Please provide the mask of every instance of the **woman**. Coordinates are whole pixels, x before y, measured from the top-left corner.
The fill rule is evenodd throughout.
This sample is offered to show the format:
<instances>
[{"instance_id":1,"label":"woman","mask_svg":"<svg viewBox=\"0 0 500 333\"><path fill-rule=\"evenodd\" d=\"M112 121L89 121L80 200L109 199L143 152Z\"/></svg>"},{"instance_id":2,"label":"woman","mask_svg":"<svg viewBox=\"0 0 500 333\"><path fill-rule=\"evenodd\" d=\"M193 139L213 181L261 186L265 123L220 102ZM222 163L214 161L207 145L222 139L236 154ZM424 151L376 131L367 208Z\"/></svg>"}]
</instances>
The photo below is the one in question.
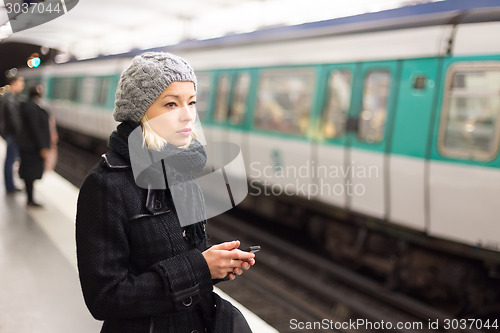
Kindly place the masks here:
<instances>
[{"instance_id":1,"label":"woman","mask_svg":"<svg viewBox=\"0 0 500 333\"><path fill-rule=\"evenodd\" d=\"M21 105L21 114L22 126L18 142L20 151L21 162L19 168L20 177L24 179L27 196L27 207L42 207L39 203L35 202L33 194L33 187L35 179L41 179L44 171L45 161L49 153L50 147L50 141L49 114L41 107L42 85L37 85L29 89L29 100Z\"/></svg>"},{"instance_id":2,"label":"woman","mask_svg":"<svg viewBox=\"0 0 500 333\"><path fill-rule=\"evenodd\" d=\"M78 201L76 227L78 265L82 289L87 306L94 317L104 321L101 332L221 332L251 332L240 312L213 292L213 284L221 279L233 279L255 263L253 254L238 250L239 241L218 244L206 249L205 221L181 226L169 187L172 178L163 177L167 189L152 183L139 186L131 158L135 154L129 147L129 135L141 125L143 143L141 147L151 153L175 152L174 159L163 159L160 170L178 169L168 161L188 161L189 172L180 169L180 175L202 170L206 161L205 151L192 132L195 119L194 106L196 102L196 77L191 67L181 58L168 53L151 52L135 57L130 67L122 73L116 93L114 118L121 123L110 136L109 145L111 149L90 172L81 189ZM187 187L194 195L200 195L195 186ZM193 210L204 209L193 205Z\"/></svg>"}]
</instances>

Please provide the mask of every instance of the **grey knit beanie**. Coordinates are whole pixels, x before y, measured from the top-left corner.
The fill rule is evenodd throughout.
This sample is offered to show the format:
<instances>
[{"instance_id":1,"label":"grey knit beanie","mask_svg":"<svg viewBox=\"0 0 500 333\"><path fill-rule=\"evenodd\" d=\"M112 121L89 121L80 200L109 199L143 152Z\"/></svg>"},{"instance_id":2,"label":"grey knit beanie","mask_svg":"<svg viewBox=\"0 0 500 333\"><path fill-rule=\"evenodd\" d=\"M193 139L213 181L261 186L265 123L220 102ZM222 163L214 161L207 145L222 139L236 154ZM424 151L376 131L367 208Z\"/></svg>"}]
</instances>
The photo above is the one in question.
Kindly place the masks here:
<instances>
[{"instance_id":1,"label":"grey knit beanie","mask_svg":"<svg viewBox=\"0 0 500 333\"><path fill-rule=\"evenodd\" d=\"M197 80L193 69L185 60L178 56L169 53L161 52L147 52L135 57L130 66L121 75L115 95L115 106L113 115L115 120L120 122L127 121L131 121L139 123L149 107L172 82L181 81L190 81L194 83L196 91Z\"/></svg>"}]
</instances>

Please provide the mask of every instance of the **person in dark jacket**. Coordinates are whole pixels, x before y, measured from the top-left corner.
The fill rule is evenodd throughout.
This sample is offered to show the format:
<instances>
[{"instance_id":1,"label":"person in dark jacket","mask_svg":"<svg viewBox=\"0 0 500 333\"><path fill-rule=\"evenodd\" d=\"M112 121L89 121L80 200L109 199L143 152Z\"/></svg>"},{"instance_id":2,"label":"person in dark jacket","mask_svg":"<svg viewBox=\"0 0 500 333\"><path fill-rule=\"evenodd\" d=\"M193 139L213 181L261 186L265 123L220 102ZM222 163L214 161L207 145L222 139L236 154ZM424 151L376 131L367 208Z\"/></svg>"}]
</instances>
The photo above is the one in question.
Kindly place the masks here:
<instances>
[{"instance_id":1,"label":"person in dark jacket","mask_svg":"<svg viewBox=\"0 0 500 333\"><path fill-rule=\"evenodd\" d=\"M27 207L42 207L39 203L35 202L33 194L33 184L36 179L41 179L44 171L45 159L47 158L50 148L50 138L49 116L48 112L41 107L42 89L42 85L37 85L29 88L29 98L27 102L21 104L21 120L22 125L18 142L19 146L21 161L19 169L19 175L24 180L27 194Z\"/></svg>"},{"instance_id":2,"label":"person in dark jacket","mask_svg":"<svg viewBox=\"0 0 500 333\"><path fill-rule=\"evenodd\" d=\"M205 151L192 132L195 119L194 106L196 102L196 79L193 69L181 58L168 53L150 52L135 57L130 66L121 75L116 92L114 118L121 123L111 135L109 141L110 150L89 173L81 188L77 205L76 234L78 267L81 285L86 305L95 319L104 320L101 332L106 333L194 332L243 333L251 331L243 316L228 302L213 292L213 285L222 279L231 280L255 263L254 254L238 250L239 241L226 242L206 248L205 220L194 223L181 224L171 190L173 180L165 177L166 169L176 169L176 175L182 178L189 173L202 170L206 161ZM149 167L160 176L166 187L151 183L140 187L134 164L145 161L134 161L130 136L135 130L139 130L143 141L137 149L145 149L150 156L159 153L174 152L173 158L159 161L160 168ZM195 184L186 187L186 200L194 202L199 193ZM193 204L193 211L203 209ZM166 121L154 121L164 116ZM184 186L181 182L174 185Z\"/></svg>"},{"instance_id":3,"label":"person in dark jacket","mask_svg":"<svg viewBox=\"0 0 500 333\"><path fill-rule=\"evenodd\" d=\"M9 88L2 98L2 108L0 114L0 134L6 142L6 147L7 145L4 167L4 176L6 192L9 194L21 191L22 190L15 187L13 175L13 168L14 164L19 157L19 151L17 141L21 127L20 112L20 100L18 96L24 90L24 78L20 76L8 78L8 84Z\"/></svg>"}]
</instances>

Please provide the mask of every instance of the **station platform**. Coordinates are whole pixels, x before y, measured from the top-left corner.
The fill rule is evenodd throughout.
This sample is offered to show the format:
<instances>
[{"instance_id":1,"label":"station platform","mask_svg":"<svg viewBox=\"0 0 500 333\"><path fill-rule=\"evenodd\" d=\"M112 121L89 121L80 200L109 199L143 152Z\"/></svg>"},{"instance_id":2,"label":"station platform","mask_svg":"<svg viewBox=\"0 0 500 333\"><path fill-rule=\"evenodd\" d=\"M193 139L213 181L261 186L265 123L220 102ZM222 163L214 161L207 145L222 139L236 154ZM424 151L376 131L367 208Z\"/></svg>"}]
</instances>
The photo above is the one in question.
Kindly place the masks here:
<instances>
[{"instance_id":1,"label":"station platform","mask_svg":"<svg viewBox=\"0 0 500 333\"><path fill-rule=\"evenodd\" d=\"M75 237L75 220L78 189L54 172L45 173L42 180L35 182L34 199L43 205L43 208L26 208L26 196L24 192L7 195L3 185L3 165L5 154L5 142L0 140L0 258L0 333L21 333L25 332L36 333L84 333L99 332L102 322L94 320L85 306L79 283L77 269ZM249 323L254 333L274 333L278 331L273 328L222 291L216 288L216 292L241 310ZM15 179L16 183L20 189L24 187L21 180Z\"/></svg>"}]
</instances>

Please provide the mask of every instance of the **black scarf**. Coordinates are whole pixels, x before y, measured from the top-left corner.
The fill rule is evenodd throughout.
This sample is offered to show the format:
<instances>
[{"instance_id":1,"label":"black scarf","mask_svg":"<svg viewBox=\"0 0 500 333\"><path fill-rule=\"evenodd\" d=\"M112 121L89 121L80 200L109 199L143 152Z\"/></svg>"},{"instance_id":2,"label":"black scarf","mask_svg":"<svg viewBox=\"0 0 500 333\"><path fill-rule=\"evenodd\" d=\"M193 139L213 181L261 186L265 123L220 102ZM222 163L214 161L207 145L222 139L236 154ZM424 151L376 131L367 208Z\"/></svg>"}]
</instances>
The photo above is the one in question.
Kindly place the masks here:
<instances>
[{"instance_id":1,"label":"black scarf","mask_svg":"<svg viewBox=\"0 0 500 333\"><path fill-rule=\"evenodd\" d=\"M136 163L143 163L142 167L146 176L139 179L142 175L135 179L140 187L148 188L148 191L165 191L166 196L170 199L172 206L181 220L201 221L197 223L191 222L183 228L183 234L194 246L198 246L206 240L205 224L206 225L204 201L202 192L193 175L202 171L206 163L207 158L204 148L198 141L193 139L190 145L186 148L181 148L168 144L159 152L154 152L164 157L154 165L147 165L148 160L132 161ZM132 163L131 158L131 149L129 145L129 137L139 125L132 122L122 122L110 136L108 146L114 151ZM144 182L153 184L158 182L159 178L164 186L156 187L144 186ZM176 206L181 208L176 210Z\"/></svg>"}]
</instances>

